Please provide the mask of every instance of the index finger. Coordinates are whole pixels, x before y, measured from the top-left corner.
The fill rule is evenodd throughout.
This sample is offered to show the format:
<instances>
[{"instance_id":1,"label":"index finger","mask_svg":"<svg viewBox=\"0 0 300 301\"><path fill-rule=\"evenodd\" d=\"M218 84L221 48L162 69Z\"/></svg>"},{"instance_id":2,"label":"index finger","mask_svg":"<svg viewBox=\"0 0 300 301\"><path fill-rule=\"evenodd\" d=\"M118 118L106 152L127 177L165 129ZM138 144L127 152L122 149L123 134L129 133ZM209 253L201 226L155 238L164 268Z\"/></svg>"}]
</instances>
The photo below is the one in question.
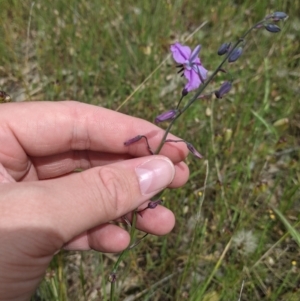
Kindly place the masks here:
<instances>
[{"instance_id":1,"label":"index finger","mask_svg":"<svg viewBox=\"0 0 300 301\"><path fill-rule=\"evenodd\" d=\"M36 157L53 155L66 152L72 150L88 150L119 154L128 154L135 157L149 155L147 146L144 140L139 141L127 147L124 142L138 135L143 135L147 136L151 148L154 149L158 146L164 134L163 130L151 123L144 120L113 111L104 108L73 101L64 101L60 102L41 102L9 103L1 105L0 115L1 125L9 128L20 145L27 155ZM166 143L163 148L160 154L168 156L174 162L179 162L184 159L188 151L185 145L180 143L174 144ZM1 143L2 151L8 148L10 152L18 151L18 148L12 146L10 140L5 143ZM177 139L172 134L167 137L171 139Z\"/></svg>"}]
</instances>

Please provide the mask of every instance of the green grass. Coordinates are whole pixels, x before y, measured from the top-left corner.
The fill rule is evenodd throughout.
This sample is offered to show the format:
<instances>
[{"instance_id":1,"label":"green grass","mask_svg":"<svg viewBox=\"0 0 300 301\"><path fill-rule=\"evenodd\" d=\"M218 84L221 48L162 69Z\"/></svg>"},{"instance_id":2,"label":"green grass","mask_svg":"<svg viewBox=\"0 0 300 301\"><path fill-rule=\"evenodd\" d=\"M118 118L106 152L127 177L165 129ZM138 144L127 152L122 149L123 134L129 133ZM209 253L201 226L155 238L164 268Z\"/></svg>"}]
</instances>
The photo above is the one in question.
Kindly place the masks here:
<instances>
[{"instance_id":1,"label":"green grass","mask_svg":"<svg viewBox=\"0 0 300 301\"><path fill-rule=\"evenodd\" d=\"M277 1L255 0L191 1L177 0L171 1L71 0L27 1L1 1L0 20L0 88L5 91L16 101L73 99L114 109L120 108L121 112L151 120L158 114L176 105L183 85L176 73L175 65L169 57L169 44L176 40L183 42L190 36L186 43L192 47L198 43L202 45L201 58L205 67L212 71L221 62L215 51L224 42L233 41L253 24L272 11L286 11L290 17L282 26L282 31L277 35L261 30L249 35L242 57L234 64L225 66L235 78L232 92L222 99L200 100L177 121L172 132L191 142L205 156L205 160L187 159L191 172L190 181L184 188L164 193L165 205L175 211L177 222L174 232L165 237L148 237L131 252L120 268L117 289L119 300L212 300L238 300L243 280L244 284L241 300L274 300L291 301L300 299L299 252L300 172L299 159L300 128L299 73L300 39L300 1ZM63 252L55 257L43 282L33 300L108 300L108 277L117 256L91 252ZM237 234L249 230L257 239L257 246L251 254L247 253L247 242L237 242ZM212 84L211 89L217 88L227 75L221 74ZM289 119L287 124L277 121L285 118ZM195 31L202 24L202 28Z\"/></svg>"}]
</instances>

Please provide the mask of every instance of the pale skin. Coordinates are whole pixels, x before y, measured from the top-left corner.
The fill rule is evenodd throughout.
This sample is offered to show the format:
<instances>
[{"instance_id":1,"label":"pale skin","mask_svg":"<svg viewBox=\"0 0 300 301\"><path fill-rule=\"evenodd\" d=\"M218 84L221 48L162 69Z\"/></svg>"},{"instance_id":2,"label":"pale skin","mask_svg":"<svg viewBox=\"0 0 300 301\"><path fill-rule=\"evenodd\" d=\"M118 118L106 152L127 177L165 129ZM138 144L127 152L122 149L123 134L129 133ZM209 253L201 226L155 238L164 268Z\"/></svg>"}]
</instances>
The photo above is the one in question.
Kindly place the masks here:
<instances>
[{"instance_id":1,"label":"pale skin","mask_svg":"<svg viewBox=\"0 0 300 301\"><path fill-rule=\"evenodd\" d=\"M53 256L63 248L70 250L87 250L92 249L102 252L120 252L128 246L130 239L129 235L125 230L110 222L121 218L137 208L145 208L150 198L165 187L176 188L184 185L188 178L189 172L184 160L188 152L184 143L166 144L159 155L151 156L143 140L126 147L123 142L140 134L146 135L152 148L158 147L163 130L146 121L102 108L77 102L65 101L63 102L41 102L9 103L0 105L0 256L0 300L9 300L18 301L29 300L42 279ZM171 231L175 223L174 214L162 205L152 209L148 209L143 212L143 217L138 217L137 226L140 230L156 235L165 235ZM166 165L163 178L169 182L154 192L148 190L144 193L136 172L140 166L147 166L153 162L161 162ZM178 139L170 134L170 139ZM73 172L81 168L83 172Z\"/></svg>"}]
</instances>

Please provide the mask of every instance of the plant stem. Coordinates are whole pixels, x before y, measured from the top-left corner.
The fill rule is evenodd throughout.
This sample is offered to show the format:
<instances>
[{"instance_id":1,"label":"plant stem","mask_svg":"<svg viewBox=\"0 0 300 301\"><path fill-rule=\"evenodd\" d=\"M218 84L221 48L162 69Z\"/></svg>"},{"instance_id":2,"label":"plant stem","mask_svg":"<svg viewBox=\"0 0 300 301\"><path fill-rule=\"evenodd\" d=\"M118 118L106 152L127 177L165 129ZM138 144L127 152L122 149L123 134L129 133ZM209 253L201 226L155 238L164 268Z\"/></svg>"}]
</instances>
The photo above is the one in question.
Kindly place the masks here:
<instances>
[{"instance_id":1,"label":"plant stem","mask_svg":"<svg viewBox=\"0 0 300 301\"><path fill-rule=\"evenodd\" d=\"M176 120L195 102L208 85L214 78L231 55L236 48L242 43L247 35L254 29L259 27L267 19L263 19L263 20L259 22L246 31L236 42L231 49L225 56L221 63L219 65L206 81L202 84L198 90L191 99L187 103L182 110L179 110L176 116L169 124L158 147L153 153L158 155L167 139L167 136ZM131 248L131 246L134 242L135 236L135 229L137 217L137 213L136 210L133 214L133 217L130 234L131 240L129 247L121 253L118 259L113 268L111 275L112 279L111 280L110 301L115 301L115 292L116 276L117 270L121 262L125 257L128 253ZM214 270L208 279L204 287L204 291L211 280L217 268L220 264L229 247L230 241L226 247ZM184 96L182 95L177 106L177 110ZM175 142L181 142L180 140L178 141L172 141ZM151 150L148 144L149 151Z\"/></svg>"},{"instance_id":2,"label":"plant stem","mask_svg":"<svg viewBox=\"0 0 300 301\"><path fill-rule=\"evenodd\" d=\"M111 281L110 297L110 301L114 301L115 299L115 294L116 276L117 270L121 262L125 257L128 253L128 252L131 248L131 246L134 242L135 236L136 223L137 217L137 212L135 211L133 212L132 223L130 233L131 241L128 247L122 252L118 258L117 262L115 264L111 273L112 280Z\"/></svg>"}]
</instances>

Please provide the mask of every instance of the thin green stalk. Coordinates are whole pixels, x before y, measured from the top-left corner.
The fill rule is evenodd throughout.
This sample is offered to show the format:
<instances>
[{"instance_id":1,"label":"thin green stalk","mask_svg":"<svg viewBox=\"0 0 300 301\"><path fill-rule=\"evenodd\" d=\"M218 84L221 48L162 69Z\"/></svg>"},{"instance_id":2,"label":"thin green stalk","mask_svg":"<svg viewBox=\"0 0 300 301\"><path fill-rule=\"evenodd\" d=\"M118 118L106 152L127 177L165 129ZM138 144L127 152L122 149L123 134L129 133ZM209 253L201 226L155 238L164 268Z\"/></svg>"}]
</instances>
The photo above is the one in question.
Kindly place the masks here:
<instances>
[{"instance_id":1,"label":"thin green stalk","mask_svg":"<svg viewBox=\"0 0 300 301\"><path fill-rule=\"evenodd\" d=\"M176 107L176 109L179 109L180 104L185 95L182 95Z\"/></svg>"},{"instance_id":2,"label":"thin green stalk","mask_svg":"<svg viewBox=\"0 0 300 301\"><path fill-rule=\"evenodd\" d=\"M211 103L211 111L210 120L211 138L211 142L213 153L215 157L215 165L218 179L221 184L223 183L223 180L221 174L219 165L219 161L216 155L217 153L215 142L214 127L214 99ZM232 221L232 218L229 207L226 197L224 187L225 186L221 185L221 193L222 199L224 202L229 220Z\"/></svg>"},{"instance_id":3,"label":"thin green stalk","mask_svg":"<svg viewBox=\"0 0 300 301\"><path fill-rule=\"evenodd\" d=\"M224 258L230 247L232 240L232 238L231 238L225 247L225 248L209 276L202 287L199 287L196 291L192 297L192 300L194 301L198 301L202 300L203 295L211 282L213 278L220 266L223 261Z\"/></svg>"},{"instance_id":4,"label":"thin green stalk","mask_svg":"<svg viewBox=\"0 0 300 301\"><path fill-rule=\"evenodd\" d=\"M206 166L206 170L204 184L203 183L204 189L202 194L198 193L199 197L199 207L197 212L196 223L194 230L192 240L189 249L188 255L188 259L182 272L182 276L180 280L179 289L176 294L176 296L175 300L178 300L180 295L181 289L183 287L183 283L189 270L192 263L193 258L194 260L193 253L197 244L200 245L205 236L205 232L207 227L207 220L206 218L202 225L200 225L201 221L201 212L203 203L205 198L205 194L206 190L208 177L209 173L209 164L207 160L205 160L204 163ZM198 252L199 254L199 250L197 250Z\"/></svg>"},{"instance_id":5,"label":"thin green stalk","mask_svg":"<svg viewBox=\"0 0 300 301\"><path fill-rule=\"evenodd\" d=\"M116 276L118 268L121 262L126 256L131 248L131 246L134 242L135 237L135 233L137 217L137 212L135 211L134 210L133 217L130 233L131 241L128 247L122 252L118 258L117 262L115 264L111 273L111 282L110 297L110 301L115 301L115 294Z\"/></svg>"}]
</instances>

